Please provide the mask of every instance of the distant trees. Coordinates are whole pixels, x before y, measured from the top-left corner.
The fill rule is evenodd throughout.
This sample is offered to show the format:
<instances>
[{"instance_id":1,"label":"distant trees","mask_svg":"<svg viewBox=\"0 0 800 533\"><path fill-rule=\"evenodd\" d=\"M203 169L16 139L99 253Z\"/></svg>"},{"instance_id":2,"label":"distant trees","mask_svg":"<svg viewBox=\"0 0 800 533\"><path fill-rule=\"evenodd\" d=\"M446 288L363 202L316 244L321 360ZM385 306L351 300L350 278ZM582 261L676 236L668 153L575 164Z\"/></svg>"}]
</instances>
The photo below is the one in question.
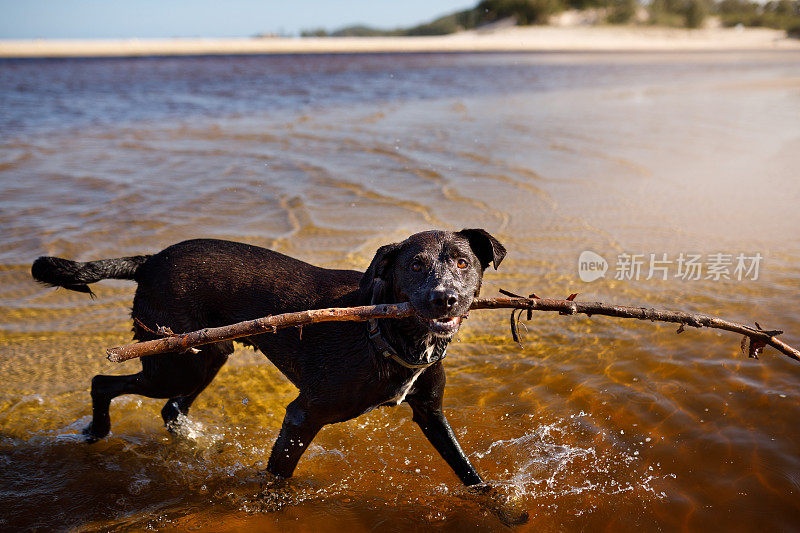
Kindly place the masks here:
<instances>
[{"instance_id":1,"label":"distant trees","mask_svg":"<svg viewBox=\"0 0 800 533\"><path fill-rule=\"evenodd\" d=\"M800 37L800 0L774 0L762 4L746 0L720 0L715 7L723 24L727 26L734 26L740 24L744 26L762 26L785 30L794 37Z\"/></svg>"},{"instance_id":2,"label":"distant trees","mask_svg":"<svg viewBox=\"0 0 800 533\"><path fill-rule=\"evenodd\" d=\"M544 24L551 15L564 10L565 6L563 0L483 0L478 4L477 9L483 19L487 22L492 22L503 19L513 17L519 25Z\"/></svg>"},{"instance_id":3,"label":"distant trees","mask_svg":"<svg viewBox=\"0 0 800 533\"><path fill-rule=\"evenodd\" d=\"M609 4L609 11L607 17L607 21L612 24L623 24L628 23L634 19L637 9L639 5L637 0L612 0Z\"/></svg>"},{"instance_id":4,"label":"distant trees","mask_svg":"<svg viewBox=\"0 0 800 533\"><path fill-rule=\"evenodd\" d=\"M702 27L706 17L710 12L713 6L711 0L652 0L649 8L650 20L652 24L681 27L696 28Z\"/></svg>"},{"instance_id":5,"label":"distant trees","mask_svg":"<svg viewBox=\"0 0 800 533\"><path fill-rule=\"evenodd\" d=\"M621 24L632 22L638 11L646 6L650 23L678 27L701 28L709 15L717 15L723 25L763 26L786 30L791 36L800 37L800 0L772 0L763 4L749 0L650 0L646 5L647 0L481 0L475 8L454 13L412 28L389 30L381 30L364 26L353 26L330 33L322 29L303 31L302 36L395 36L442 35L475 28L490 23L512 18L519 25L546 24L551 16L567 9L603 9L608 23Z\"/></svg>"},{"instance_id":6,"label":"distant trees","mask_svg":"<svg viewBox=\"0 0 800 533\"><path fill-rule=\"evenodd\" d=\"M772 0L763 4L748 0L656 0L651 0L648 7L650 22L656 24L694 28L701 28L708 15L718 15L723 25L732 26L739 24L746 26L763 26L786 30L791 34L800 37L800 0ZM483 0L477 6L479 22L490 22L509 17L515 17L519 25L546 23L550 16L566 9L579 9L602 8L607 10L607 20L611 23L627 23L633 19L640 4L638 0Z\"/></svg>"},{"instance_id":7,"label":"distant trees","mask_svg":"<svg viewBox=\"0 0 800 533\"><path fill-rule=\"evenodd\" d=\"M687 0L683 8L683 14L685 21L685 26L688 28L701 28L709 11L709 6L705 0Z\"/></svg>"},{"instance_id":8,"label":"distant trees","mask_svg":"<svg viewBox=\"0 0 800 533\"><path fill-rule=\"evenodd\" d=\"M429 23L420 25L409 29L405 31L405 35L441 35L474 28L480 25L484 22L479 15L479 9L470 9L442 17Z\"/></svg>"}]
</instances>

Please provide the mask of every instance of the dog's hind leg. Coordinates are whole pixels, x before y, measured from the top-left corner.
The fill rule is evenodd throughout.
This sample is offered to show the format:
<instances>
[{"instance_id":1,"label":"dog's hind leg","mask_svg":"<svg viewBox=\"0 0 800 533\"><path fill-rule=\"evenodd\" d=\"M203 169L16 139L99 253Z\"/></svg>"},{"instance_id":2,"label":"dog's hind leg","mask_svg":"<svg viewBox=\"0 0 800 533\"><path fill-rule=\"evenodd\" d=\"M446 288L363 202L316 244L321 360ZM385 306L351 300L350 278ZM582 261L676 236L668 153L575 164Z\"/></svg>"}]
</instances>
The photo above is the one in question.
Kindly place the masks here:
<instances>
[{"instance_id":1,"label":"dog's hind leg","mask_svg":"<svg viewBox=\"0 0 800 533\"><path fill-rule=\"evenodd\" d=\"M135 394L151 398L187 398L178 403L187 409L196 396L208 385L227 359L227 353L211 352L206 351L204 359L200 354L179 355L174 353L157 356L158 360L143 360L143 370L137 374L117 376L97 375L92 379L91 392L93 411L93 421L84 431L87 441L92 443L106 436L110 430L110 417L109 410L111 400L125 394Z\"/></svg>"},{"instance_id":2,"label":"dog's hind leg","mask_svg":"<svg viewBox=\"0 0 800 533\"><path fill-rule=\"evenodd\" d=\"M189 409L192 404L195 400L207 387L211 383L227 360L228 353L216 353L214 357L210 359L207 369L207 373L199 383L195 391L188 395L176 396L169 399L161 410L161 415L166 428L173 433L179 424L179 417L188 415ZM206 349L206 353L211 352Z\"/></svg>"},{"instance_id":3,"label":"dog's hind leg","mask_svg":"<svg viewBox=\"0 0 800 533\"><path fill-rule=\"evenodd\" d=\"M281 430L272 450L267 467L267 471L272 474L284 478L291 477L301 456L324 424L307 406L301 395L287 406L286 413Z\"/></svg>"},{"instance_id":4,"label":"dog's hind leg","mask_svg":"<svg viewBox=\"0 0 800 533\"><path fill-rule=\"evenodd\" d=\"M161 388L148 379L142 371L136 374L119 376L99 375L94 376L91 383L91 392L93 412L92 422L82 431L86 437L87 442L92 443L106 436L110 430L110 419L109 408L112 399L124 394L137 394L150 397L159 398L170 396L163 393Z\"/></svg>"},{"instance_id":5,"label":"dog's hind leg","mask_svg":"<svg viewBox=\"0 0 800 533\"><path fill-rule=\"evenodd\" d=\"M178 396L169 399L161 410L161 415L164 422L165 426L170 432L174 433L179 424L179 417L188 415L189 409L191 405L198 396L199 392L186 396Z\"/></svg>"}]
</instances>

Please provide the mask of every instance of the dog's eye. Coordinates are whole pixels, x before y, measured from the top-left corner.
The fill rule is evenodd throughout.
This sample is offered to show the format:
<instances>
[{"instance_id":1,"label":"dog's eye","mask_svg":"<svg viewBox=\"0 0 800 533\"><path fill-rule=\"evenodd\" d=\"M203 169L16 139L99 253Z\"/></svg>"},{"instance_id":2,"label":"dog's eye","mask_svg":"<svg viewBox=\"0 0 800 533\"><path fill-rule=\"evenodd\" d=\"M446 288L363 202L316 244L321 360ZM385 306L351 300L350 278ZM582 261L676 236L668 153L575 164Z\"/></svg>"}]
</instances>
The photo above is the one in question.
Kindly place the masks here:
<instances>
[{"instance_id":1,"label":"dog's eye","mask_svg":"<svg viewBox=\"0 0 800 533\"><path fill-rule=\"evenodd\" d=\"M422 271L424 265L423 265L422 261L418 260L414 260L411 265L411 270L415 272L419 272Z\"/></svg>"},{"instance_id":2,"label":"dog's eye","mask_svg":"<svg viewBox=\"0 0 800 533\"><path fill-rule=\"evenodd\" d=\"M469 264L467 260L463 258L459 258L457 261L457 265L459 269L463 269L468 268Z\"/></svg>"}]
</instances>

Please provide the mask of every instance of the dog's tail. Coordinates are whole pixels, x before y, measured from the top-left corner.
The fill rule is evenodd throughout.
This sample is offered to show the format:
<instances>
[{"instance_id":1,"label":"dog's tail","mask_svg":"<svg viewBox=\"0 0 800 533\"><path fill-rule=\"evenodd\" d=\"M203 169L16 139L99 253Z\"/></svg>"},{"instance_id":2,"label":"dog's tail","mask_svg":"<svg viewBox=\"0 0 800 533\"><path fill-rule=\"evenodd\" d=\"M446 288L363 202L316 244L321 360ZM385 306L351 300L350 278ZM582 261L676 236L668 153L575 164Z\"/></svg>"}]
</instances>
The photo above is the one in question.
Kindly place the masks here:
<instances>
[{"instance_id":1,"label":"dog's tail","mask_svg":"<svg viewBox=\"0 0 800 533\"><path fill-rule=\"evenodd\" d=\"M57 257L43 256L35 260L31 269L32 276L37 281L50 286L60 287L79 292L87 293L94 298L94 294L87 285L105 279L125 279L134 280L137 269L150 257L150 255L136 256L85 262L78 262Z\"/></svg>"}]
</instances>

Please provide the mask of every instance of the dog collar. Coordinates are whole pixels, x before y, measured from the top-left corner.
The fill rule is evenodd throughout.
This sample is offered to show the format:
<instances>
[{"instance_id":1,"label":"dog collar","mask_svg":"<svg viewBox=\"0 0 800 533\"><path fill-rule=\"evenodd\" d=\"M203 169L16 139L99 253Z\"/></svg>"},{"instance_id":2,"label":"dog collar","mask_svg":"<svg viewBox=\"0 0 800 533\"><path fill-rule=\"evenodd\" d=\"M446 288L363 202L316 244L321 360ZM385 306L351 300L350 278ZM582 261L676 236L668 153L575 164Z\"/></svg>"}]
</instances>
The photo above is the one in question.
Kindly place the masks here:
<instances>
[{"instance_id":1,"label":"dog collar","mask_svg":"<svg viewBox=\"0 0 800 533\"><path fill-rule=\"evenodd\" d=\"M446 348L441 357L435 361L419 364L411 364L402 359L397 353L385 340L381 334L378 322L375 318L368 321L369 331L368 335L370 340L378 353L387 358L391 358L400 365L410 369L419 369L428 367L443 359L446 354Z\"/></svg>"}]
</instances>

